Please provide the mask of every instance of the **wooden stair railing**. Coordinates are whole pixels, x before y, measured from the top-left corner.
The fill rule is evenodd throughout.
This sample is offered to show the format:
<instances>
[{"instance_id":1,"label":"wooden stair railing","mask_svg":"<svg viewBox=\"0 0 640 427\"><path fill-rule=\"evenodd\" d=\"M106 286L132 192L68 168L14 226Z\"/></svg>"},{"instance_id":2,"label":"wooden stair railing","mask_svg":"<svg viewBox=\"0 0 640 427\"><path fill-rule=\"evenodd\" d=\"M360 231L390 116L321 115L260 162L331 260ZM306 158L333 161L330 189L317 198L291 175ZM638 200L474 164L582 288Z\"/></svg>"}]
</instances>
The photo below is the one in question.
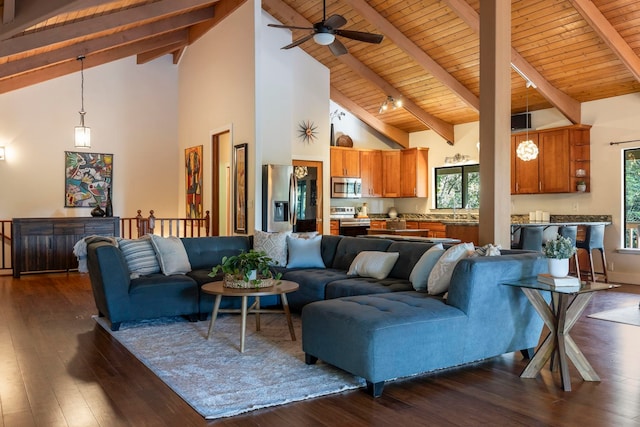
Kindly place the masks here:
<instances>
[{"instance_id":1,"label":"wooden stair railing","mask_svg":"<svg viewBox=\"0 0 640 427\"><path fill-rule=\"evenodd\" d=\"M192 237L210 236L211 228L211 224L210 211L206 211L205 218L157 218L154 214L154 210L150 210L149 217L142 217L141 210L137 210L137 216L132 218L121 218L121 233L122 237L129 238L141 237L147 234L157 234L161 236Z\"/></svg>"},{"instance_id":2,"label":"wooden stair railing","mask_svg":"<svg viewBox=\"0 0 640 427\"><path fill-rule=\"evenodd\" d=\"M11 247L12 240L11 237L12 220L0 220L0 271L8 270L12 270Z\"/></svg>"}]
</instances>

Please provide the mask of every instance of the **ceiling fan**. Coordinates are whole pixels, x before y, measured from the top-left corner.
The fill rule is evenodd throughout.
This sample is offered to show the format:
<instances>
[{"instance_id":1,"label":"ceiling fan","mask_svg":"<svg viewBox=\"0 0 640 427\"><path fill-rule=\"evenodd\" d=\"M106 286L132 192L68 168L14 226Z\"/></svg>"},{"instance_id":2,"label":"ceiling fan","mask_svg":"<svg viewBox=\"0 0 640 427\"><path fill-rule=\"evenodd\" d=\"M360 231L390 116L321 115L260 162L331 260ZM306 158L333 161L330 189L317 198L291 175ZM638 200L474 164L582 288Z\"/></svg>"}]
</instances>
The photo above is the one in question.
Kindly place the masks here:
<instances>
[{"instance_id":1,"label":"ceiling fan","mask_svg":"<svg viewBox=\"0 0 640 427\"><path fill-rule=\"evenodd\" d=\"M314 27L304 27L270 24L267 25L271 27L302 30L313 30L313 32L297 40L286 46L281 49L289 49L297 46L313 38L316 43L320 45L327 45L331 51L336 57L347 53L347 49L336 37L336 35L363 42L379 44L383 40L383 36L378 34L348 30L339 29L346 24L347 20L342 15L333 15L326 19L326 0L323 0L323 20L312 25Z\"/></svg>"}]
</instances>

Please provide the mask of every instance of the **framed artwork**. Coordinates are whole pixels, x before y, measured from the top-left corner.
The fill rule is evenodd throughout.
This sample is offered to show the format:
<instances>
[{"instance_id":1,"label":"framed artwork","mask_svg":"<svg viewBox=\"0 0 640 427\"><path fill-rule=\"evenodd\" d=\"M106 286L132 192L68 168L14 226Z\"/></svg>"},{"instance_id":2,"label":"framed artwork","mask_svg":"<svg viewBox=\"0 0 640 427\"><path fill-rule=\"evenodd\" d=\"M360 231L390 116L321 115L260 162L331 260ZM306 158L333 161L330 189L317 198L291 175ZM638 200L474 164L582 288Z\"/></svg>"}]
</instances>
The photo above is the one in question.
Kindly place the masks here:
<instances>
[{"instance_id":1,"label":"framed artwork","mask_svg":"<svg viewBox=\"0 0 640 427\"><path fill-rule=\"evenodd\" d=\"M65 151L65 207L92 207L99 206L104 209L106 207L107 189L112 187L113 167L113 154L109 154ZM110 196L113 198L113 191Z\"/></svg>"},{"instance_id":2,"label":"framed artwork","mask_svg":"<svg viewBox=\"0 0 640 427\"><path fill-rule=\"evenodd\" d=\"M186 205L186 218L203 218L203 199L202 190L203 178L202 163L203 145L192 147L185 149L185 183Z\"/></svg>"},{"instance_id":3,"label":"framed artwork","mask_svg":"<svg viewBox=\"0 0 640 427\"><path fill-rule=\"evenodd\" d=\"M235 211L234 220L234 233L247 234L247 189L246 185L247 181L247 153L248 145L247 143L234 146L233 156L234 174L234 207Z\"/></svg>"}]
</instances>

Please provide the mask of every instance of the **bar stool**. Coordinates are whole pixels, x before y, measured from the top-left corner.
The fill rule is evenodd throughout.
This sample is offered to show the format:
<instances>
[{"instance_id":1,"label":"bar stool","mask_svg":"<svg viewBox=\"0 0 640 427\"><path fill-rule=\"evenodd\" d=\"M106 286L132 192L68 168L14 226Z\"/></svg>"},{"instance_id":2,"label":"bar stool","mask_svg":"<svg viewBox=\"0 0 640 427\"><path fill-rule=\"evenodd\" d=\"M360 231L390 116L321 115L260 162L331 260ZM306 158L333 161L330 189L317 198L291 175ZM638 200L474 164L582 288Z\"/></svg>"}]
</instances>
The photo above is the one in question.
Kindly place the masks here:
<instances>
[{"instance_id":1,"label":"bar stool","mask_svg":"<svg viewBox=\"0 0 640 427\"><path fill-rule=\"evenodd\" d=\"M544 226L522 226L520 233L520 238L517 244L512 247L515 249L532 250L542 252L542 246Z\"/></svg>"},{"instance_id":2,"label":"bar stool","mask_svg":"<svg viewBox=\"0 0 640 427\"><path fill-rule=\"evenodd\" d=\"M577 247L577 225L564 225L559 227L558 234L563 237L569 239L574 247ZM576 274L579 280L581 279L580 272L578 254L577 248L574 254L574 258Z\"/></svg>"},{"instance_id":3,"label":"bar stool","mask_svg":"<svg viewBox=\"0 0 640 427\"><path fill-rule=\"evenodd\" d=\"M594 269L592 251L596 250L600 252L603 269L603 272L598 272L598 274L604 275L605 283L608 283L607 267L604 249L604 233L605 225L601 224L599 225L587 225L586 230L585 241L577 241L576 245L578 249L586 250L589 256L590 268L589 272L591 281L596 281L596 273Z\"/></svg>"}]
</instances>

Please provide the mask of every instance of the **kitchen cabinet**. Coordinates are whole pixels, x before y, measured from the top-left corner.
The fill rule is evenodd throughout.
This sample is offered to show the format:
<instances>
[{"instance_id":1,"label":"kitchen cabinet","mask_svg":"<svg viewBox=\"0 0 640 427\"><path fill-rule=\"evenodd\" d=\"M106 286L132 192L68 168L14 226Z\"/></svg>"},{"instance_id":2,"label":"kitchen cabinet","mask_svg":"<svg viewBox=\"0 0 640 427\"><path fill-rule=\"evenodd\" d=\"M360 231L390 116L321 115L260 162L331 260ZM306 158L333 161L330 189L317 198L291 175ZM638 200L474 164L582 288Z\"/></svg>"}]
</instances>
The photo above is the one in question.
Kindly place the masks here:
<instances>
[{"instance_id":1,"label":"kitchen cabinet","mask_svg":"<svg viewBox=\"0 0 640 427\"><path fill-rule=\"evenodd\" d=\"M448 237L446 233L446 225L440 222L429 222L423 221L419 223L419 228L424 229L429 229L428 237L441 238Z\"/></svg>"},{"instance_id":2,"label":"kitchen cabinet","mask_svg":"<svg viewBox=\"0 0 640 427\"><path fill-rule=\"evenodd\" d=\"M512 135L511 142L511 194L536 194L577 192L577 182L584 181L589 192L590 166L590 126L582 125L575 125L559 128L542 130L528 133L528 137L538 146L539 152L537 159L524 161L517 157L516 150L519 143L527 138L527 133Z\"/></svg>"},{"instance_id":3,"label":"kitchen cabinet","mask_svg":"<svg viewBox=\"0 0 640 427\"><path fill-rule=\"evenodd\" d=\"M360 177L360 153L357 149L342 147L330 147L330 164L331 176L344 177Z\"/></svg>"},{"instance_id":4,"label":"kitchen cabinet","mask_svg":"<svg viewBox=\"0 0 640 427\"><path fill-rule=\"evenodd\" d=\"M387 225L387 221L385 220L371 220L370 223L370 228L375 229L386 229Z\"/></svg>"},{"instance_id":5,"label":"kitchen cabinet","mask_svg":"<svg viewBox=\"0 0 640 427\"><path fill-rule=\"evenodd\" d=\"M386 150L381 152L382 156L383 189L383 197L400 197L401 191L400 179L402 174L401 167L401 158L400 151L396 150Z\"/></svg>"},{"instance_id":6,"label":"kitchen cabinet","mask_svg":"<svg viewBox=\"0 0 640 427\"><path fill-rule=\"evenodd\" d=\"M401 160L400 163L400 197L428 197L428 148L409 148L400 151Z\"/></svg>"},{"instance_id":7,"label":"kitchen cabinet","mask_svg":"<svg viewBox=\"0 0 640 427\"><path fill-rule=\"evenodd\" d=\"M409 229L417 229L421 228L419 226L420 222L418 221L406 221L406 228Z\"/></svg>"},{"instance_id":8,"label":"kitchen cabinet","mask_svg":"<svg viewBox=\"0 0 640 427\"><path fill-rule=\"evenodd\" d=\"M473 242L477 247L479 240L479 226L475 224L447 224L446 227L446 237L458 239L462 242Z\"/></svg>"},{"instance_id":9,"label":"kitchen cabinet","mask_svg":"<svg viewBox=\"0 0 640 427\"><path fill-rule=\"evenodd\" d=\"M379 150L364 150L360 152L360 174L362 182L362 197L382 197L383 193L383 181L382 152Z\"/></svg>"},{"instance_id":10,"label":"kitchen cabinet","mask_svg":"<svg viewBox=\"0 0 640 427\"><path fill-rule=\"evenodd\" d=\"M330 220L330 235L339 235L339 220Z\"/></svg>"},{"instance_id":11,"label":"kitchen cabinet","mask_svg":"<svg viewBox=\"0 0 640 427\"><path fill-rule=\"evenodd\" d=\"M114 237L119 236L119 217L99 218L65 218L16 218L12 220L13 245L12 249L13 263L13 277L18 278L22 272L51 271L67 271L78 267L77 259L73 253L73 248L76 243L83 238L90 235L98 235Z\"/></svg>"}]
</instances>

